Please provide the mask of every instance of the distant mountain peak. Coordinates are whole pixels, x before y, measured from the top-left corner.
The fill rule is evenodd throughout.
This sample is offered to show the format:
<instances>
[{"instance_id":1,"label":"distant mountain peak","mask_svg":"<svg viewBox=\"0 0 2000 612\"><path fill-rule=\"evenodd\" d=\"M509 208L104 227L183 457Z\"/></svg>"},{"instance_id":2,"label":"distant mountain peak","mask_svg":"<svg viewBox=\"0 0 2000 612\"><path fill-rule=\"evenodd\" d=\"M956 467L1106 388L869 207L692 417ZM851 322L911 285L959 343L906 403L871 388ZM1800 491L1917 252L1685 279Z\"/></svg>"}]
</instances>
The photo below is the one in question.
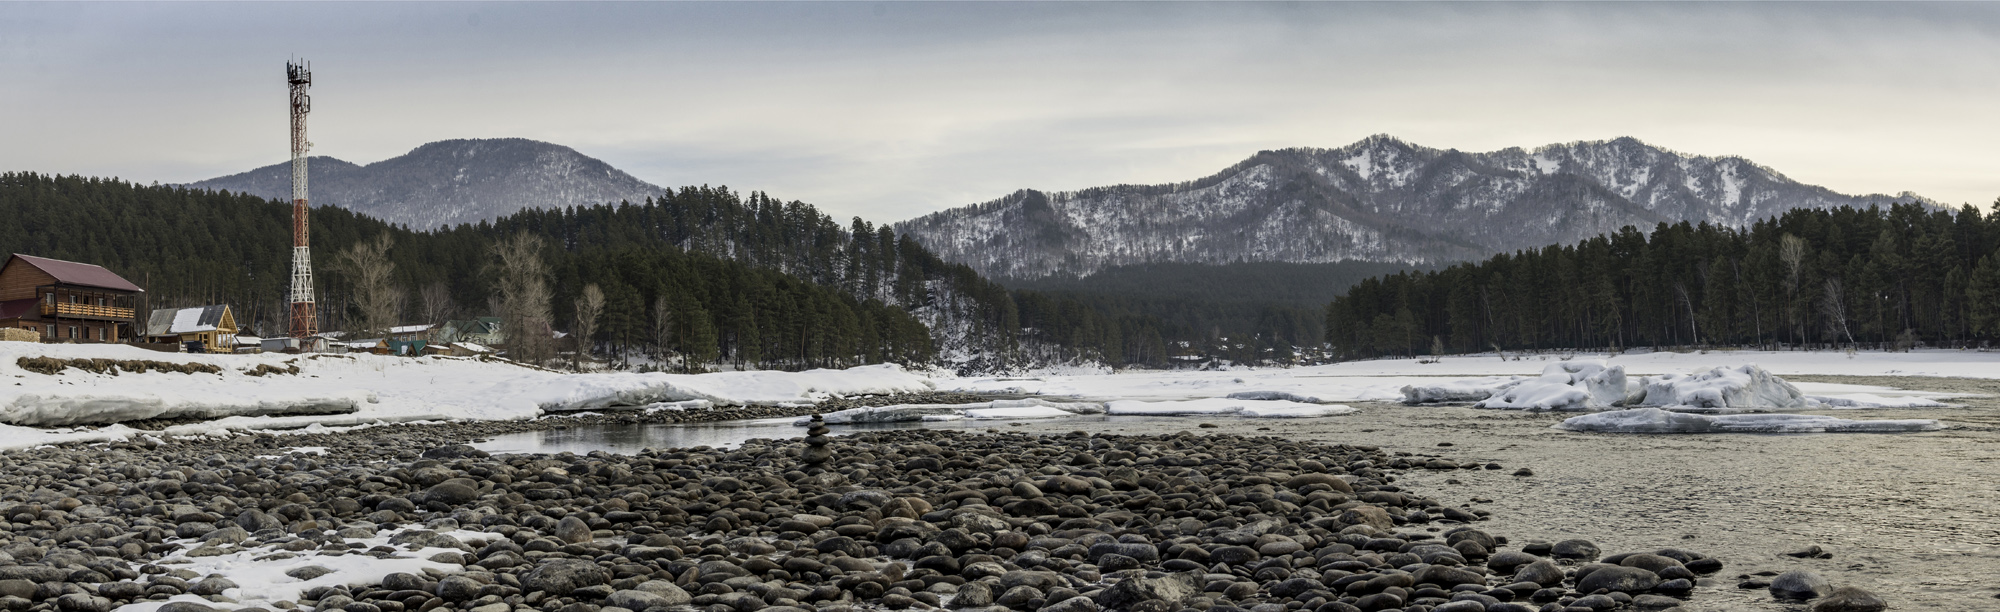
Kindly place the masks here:
<instances>
[{"instance_id":1,"label":"distant mountain peak","mask_svg":"<svg viewBox=\"0 0 2000 612\"><path fill-rule=\"evenodd\" d=\"M490 220L528 208L551 208L643 199L666 191L566 146L523 138L447 139L420 145L403 155L361 166L323 155L309 158L310 199L316 204L339 206L391 222L425 228ZM275 199L290 198L290 163L284 162L238 174L192 183L189 187L234 191Z\"/></svg>"},{"instance_id":2,"label":"distant mountain peak","mask_svg":"<svg viewBox=\"0 0 2000 612\"><path fill-rule=\"evenodd\" d=\"M1479 258L1495 253L1572 242L1627 226L1684 221L1740 226L1795 208L1929 201L1912 194L1852 196L1797 182L1740 156L1691 156L1628 137L1476 152L1424 147L1387 134L1375 134L1337 149L1297 148L1261 151L1215 175L1186 183L1144 186L1126 185L1047 193L1023 190L997 200L923 216L896 225L941 256L997 277L1081 276L1106 267L1158 263L1224 263L1244 261L1307 263L1354 261L1425 263Z\"/></svg>"}]
</instances>

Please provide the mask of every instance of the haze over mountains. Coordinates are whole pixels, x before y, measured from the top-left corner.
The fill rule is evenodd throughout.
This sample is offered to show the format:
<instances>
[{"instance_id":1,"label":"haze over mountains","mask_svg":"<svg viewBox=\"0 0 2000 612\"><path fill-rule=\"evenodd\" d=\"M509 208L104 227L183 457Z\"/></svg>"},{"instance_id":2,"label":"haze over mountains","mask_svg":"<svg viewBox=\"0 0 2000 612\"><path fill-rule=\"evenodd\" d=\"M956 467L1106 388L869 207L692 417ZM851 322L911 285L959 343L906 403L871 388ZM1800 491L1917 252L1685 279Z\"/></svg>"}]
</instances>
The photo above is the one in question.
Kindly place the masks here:
<instances>
[{"instance_id":1,"label":"haze over mountains","mask_svg":"<svg viewBox=\"0 0 2000 612\"><path fill-rule=\"evenodd\" d=\"M1154 264L1307 263L1354 262L1425 264L1478 259L1496 253L1576 241L1624 227L1683 221L1740 226L1796 208L1922 201L1915 194L1853 196L1798 182L1743 158L1694 156L1661 149L1630 138L1478 153L1433 149L1379 134L1342 148L1265 150L1212 176L1180 184L1110 186L1071 192L1019 191L989 202L934 213L894 225L948 261L966 263L987 277L1018 280L1084 276L1109 268ZM407 154L363 166L328 157L313 157L311 166L311 200L419 229L489 220L521 210L642 200L666 191L568 147L524 138L439 141L423 145ZM191 184L283 200L290 197L288 162Z\"/></svg>"},{"instance_id":2,"label":"haze over mountains","mask_svg":"<svg viewBox=\"0 0 2000 612\"><path fill-rule=\"evenodd\" d=\"M895 225L946 260L966 263L988 277L1020 279L1086 275L1108 267L1158 263L1323 262L1345 261L1430 263L1481 258L1496 253L1576 241L1631 225L1649 229L1657 223L1685 221L1740 226L1796 208L1925 201L1913 194L1852 196L1797 182L1743 158L1685 155L1628 138L1479 153L1432 149L1379 134L1342 148L1265 151L1208 178L1172 185L1125 185L1052 193L1025 189L989 202L934 213Z\"/></svg>"},{"instance_id":3,"label":"haze over mountains","mask_svg":"<svg viewBox=\"0 0 2000 612\"><path fill-rule=\"evenodd\" d=\"M561 145L518 138L445 140L420 146L409 153L363 166L321 155L309 158L310 201L317 205L333 205L417 229L490 220L528 208L554 208L629 200L634 202L665 192L662 188L640 180L603 162ZM234 191L280 200L291 199L290 161L241 173L192 183L190 187Z\"/></svg>"}]
</instances>

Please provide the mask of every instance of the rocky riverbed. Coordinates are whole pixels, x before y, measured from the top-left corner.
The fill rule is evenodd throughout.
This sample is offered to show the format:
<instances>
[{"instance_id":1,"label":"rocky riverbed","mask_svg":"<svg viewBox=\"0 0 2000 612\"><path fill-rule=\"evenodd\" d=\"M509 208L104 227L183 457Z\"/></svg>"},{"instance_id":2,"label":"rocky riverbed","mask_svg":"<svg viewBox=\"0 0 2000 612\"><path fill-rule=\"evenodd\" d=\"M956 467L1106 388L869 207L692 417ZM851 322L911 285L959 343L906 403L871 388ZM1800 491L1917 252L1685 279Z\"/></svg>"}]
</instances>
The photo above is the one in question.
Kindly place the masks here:
<instances>
[{"instance_id":1,"label":"rocky riverbed","mask_svg":"<svg viewBox=\"0 0 2000 612\"><path fill-rule=\"evenodd\" d=\"M1535 470L1450 448L1401 453L1337 439L1381 439L1357 420L1321 419L1275 438L1242 421L1207 430L1183 419L1183 431L1140 427L1125 435L1065 431L1059 421L979 432L907 430L788 440L752 440L735 449L659 449L632 455L487 455L458 443L484 436L577 423L681 422L794 416L814 407L612 413L536 421L391 426L335 433L179 439L0 454L0 609L101 612L127 605L190 612L213 606L353 612L426 612L443 608L484 612L638 612L692 608L715 612L933 608L1073 612L1099 610L1258 612L1378 610L1485 611L1737 608L1705 602L1718 593L1754 589L1764 601L1817 596L1816 611L1882 609L1871 594L1834 584L1814 571L1734 573L1734 561L1664 528L1627 528L1613 550L1487 510L1521 504L1464 493L1460 481L1533 485ZM983 399L925 394L921 397L869 398L819 408ZM283 566L282 578L253 580L265 566ZM403 569L352 582L369 567Z\"/></svg>"}]
</instances>

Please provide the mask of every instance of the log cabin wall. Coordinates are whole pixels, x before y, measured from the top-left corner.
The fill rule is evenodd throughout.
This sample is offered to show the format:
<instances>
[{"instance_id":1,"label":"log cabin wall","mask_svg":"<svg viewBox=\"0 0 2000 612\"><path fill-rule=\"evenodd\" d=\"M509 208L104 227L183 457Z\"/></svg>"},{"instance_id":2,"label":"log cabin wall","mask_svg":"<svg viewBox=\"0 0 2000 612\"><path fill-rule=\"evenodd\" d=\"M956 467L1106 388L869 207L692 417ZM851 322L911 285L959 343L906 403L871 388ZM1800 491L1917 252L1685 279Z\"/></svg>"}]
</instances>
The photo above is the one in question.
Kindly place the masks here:
<instances>
[{"instance_id":1,"label":"log cabin wall","mask_svg":"<svg viewBox=\"0 0 2000 612\"><path fill-rule=\"evenodd\" d=\"M56 284L56 279L47 273L18 259L13 259L7 263L4 269L0 269L0 301L7 301L42 297L37 294L37 287Z\"/></svg>"}]
</instances>

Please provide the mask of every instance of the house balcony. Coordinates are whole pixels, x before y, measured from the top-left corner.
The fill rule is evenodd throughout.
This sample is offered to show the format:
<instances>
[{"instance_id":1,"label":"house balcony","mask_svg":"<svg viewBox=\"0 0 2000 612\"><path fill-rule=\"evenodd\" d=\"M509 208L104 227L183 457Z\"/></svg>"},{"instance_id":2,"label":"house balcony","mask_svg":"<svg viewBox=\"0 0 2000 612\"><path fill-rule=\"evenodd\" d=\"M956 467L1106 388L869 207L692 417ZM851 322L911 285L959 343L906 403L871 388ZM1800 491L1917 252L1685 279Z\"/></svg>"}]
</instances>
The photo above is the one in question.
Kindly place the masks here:
<instances>
[{"instance_id":1,"label":"house balcony","mask_svg":"<svg viewBox=\"0 0 2000 612\"><path fill-rule=\"evenodd\" d=\"M68 318L100 319L109 320L131 320L134 315L134 309L111 306L99 306L90 304L72 303L45 303L40 306L41 315Z\"/></svg>"}]
</instances>

